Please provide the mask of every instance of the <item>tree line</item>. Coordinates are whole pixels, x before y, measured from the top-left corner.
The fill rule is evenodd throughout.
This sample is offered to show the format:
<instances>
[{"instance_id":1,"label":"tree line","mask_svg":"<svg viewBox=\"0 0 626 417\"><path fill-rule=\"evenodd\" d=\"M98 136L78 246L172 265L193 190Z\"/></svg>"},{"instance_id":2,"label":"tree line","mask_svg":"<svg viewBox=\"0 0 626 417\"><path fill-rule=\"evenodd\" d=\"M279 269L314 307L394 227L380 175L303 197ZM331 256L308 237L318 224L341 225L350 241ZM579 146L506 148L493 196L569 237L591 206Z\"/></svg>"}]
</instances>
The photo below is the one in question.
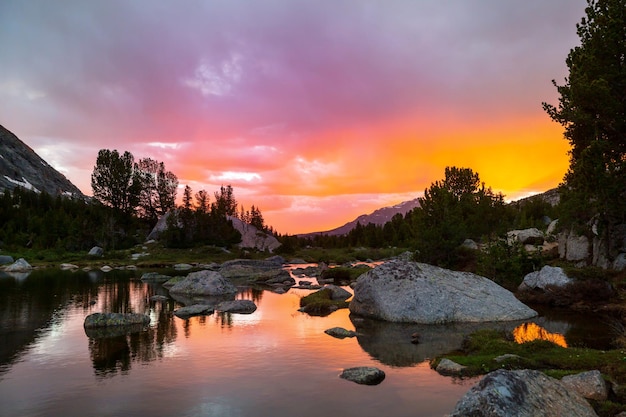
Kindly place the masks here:
<instances>
[{"instance_id":1,"label":"tree line","mask_svg":"<svg viewBox=\"0 0 626 417\"><path fill-rule=\"evenodd\" d=\"M237 243L241 240L241 234L234 229L231 219L238 218L257 227L261 231L273 233L273 229L265 224L261 210L254 205L248 210L238 204L231 185L221 186L211 202L208 191L200 190L194 196L190 186L185 186L181 206L175 205L179 181L176 175L166 169L164 163L150 158L144 158L136 161L131 152L103 149L98 154L91 177L93 198L70 198L62 195L54 196L20 188L5 190L0 201L0 248L29 248L62 252L85 251L96 245L111 249L129 248L144 241L160 217L170 214L168 222L169 228L162 236L166 247L186 247L203 244L225 246Z\"/></svg>"}]
</instances>

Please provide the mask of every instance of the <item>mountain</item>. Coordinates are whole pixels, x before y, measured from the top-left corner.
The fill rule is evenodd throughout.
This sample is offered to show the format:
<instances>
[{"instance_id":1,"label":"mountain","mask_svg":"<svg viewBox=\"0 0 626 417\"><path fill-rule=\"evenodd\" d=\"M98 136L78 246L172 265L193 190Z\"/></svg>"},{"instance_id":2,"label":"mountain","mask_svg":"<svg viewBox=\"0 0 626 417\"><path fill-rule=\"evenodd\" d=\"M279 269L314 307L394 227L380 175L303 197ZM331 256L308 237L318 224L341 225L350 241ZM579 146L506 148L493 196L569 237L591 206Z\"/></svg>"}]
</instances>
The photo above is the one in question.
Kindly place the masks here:
<instances>
[{"instance_id":1,"label":"mountain","mask_svg":"<svg viewBox=\"0 0 626 417\"><path fill-rule=\"evenodd\" d=\"M327 231L303 234L297 235L300 237L309 237L322 234L331 236L338 235L345 235L355 228L358 222L359 223L364 226L370 223L373 223L377 225L382 225L391 220L393 216L399 213L403 215L415 208L420 206L417 197L416 199L403 202L393 206L380 208L369 214L364 214L349 222L340 227Z\"/></svg>"},{"instance_id":2,"label":"mountain","mask_svg":"<svg viewBox=\"0 0 626 417\"><path fill-rule=\"evenodd\" d=\"M44 191L53 196L60 194L79 197L84 197L81 191L62 174L53 168L15 135L0 124L0 193L7 189L12 190L18 186L39 192Z\"/></svg>"}]
</instances>

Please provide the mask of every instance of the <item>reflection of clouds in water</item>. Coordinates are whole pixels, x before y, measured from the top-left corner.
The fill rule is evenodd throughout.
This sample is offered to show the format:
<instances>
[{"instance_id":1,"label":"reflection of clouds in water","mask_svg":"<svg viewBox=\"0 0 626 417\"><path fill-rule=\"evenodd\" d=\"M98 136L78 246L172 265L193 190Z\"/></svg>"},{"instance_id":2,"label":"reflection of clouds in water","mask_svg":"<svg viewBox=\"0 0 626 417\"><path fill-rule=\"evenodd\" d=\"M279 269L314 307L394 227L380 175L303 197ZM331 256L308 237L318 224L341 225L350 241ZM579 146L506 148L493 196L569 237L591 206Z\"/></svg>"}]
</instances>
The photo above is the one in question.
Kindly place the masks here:
<instances>
[{"instance_id":1,"label":"reflection of clouds in water","mask_svg":"<svg viewBox=\"0 0 626 417\"><path fill-rule=\"evenodd\" d=\"M524 323L513 330L513 335L516 342L520 344L536 340L542 340L549 341L563 347L568 347L568 345L564 335L557 333L550 333L545 329L534 323L530 322L528 323Z\"/></svg>"}]
</instances>

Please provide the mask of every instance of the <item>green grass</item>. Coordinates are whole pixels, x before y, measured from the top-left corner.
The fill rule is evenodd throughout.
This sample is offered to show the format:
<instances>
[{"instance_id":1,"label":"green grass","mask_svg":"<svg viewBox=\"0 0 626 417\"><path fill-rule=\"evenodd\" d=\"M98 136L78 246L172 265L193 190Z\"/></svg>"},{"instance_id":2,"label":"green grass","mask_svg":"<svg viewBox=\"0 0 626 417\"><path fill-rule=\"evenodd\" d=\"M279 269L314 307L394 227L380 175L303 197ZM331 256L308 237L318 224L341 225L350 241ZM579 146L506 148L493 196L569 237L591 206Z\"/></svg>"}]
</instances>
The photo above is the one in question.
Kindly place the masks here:
<instances>
[{"instance_id":1,"label":"green grass","mask_svg":"<svg viewBox=\"0 0 626 417\"><path fill-rule=\"evenodd\" d=\"M603 351L585 348L561 347L551 342L538 340L520 344L516 343L510 334L502 331L488 330L482 330L472 334L466 338L461 349L439 357L432 361L431 366L436 367L440 360L444 357L467 367L461 376L473 376L482 375L500 369L532 369L539 370L552 377L559 379L566 375L592 370L600 370L606 380L621 385L626 385L626 350L618 349ZM615 415L615 410L626 411L626 389L622 389L622 393L618 392L608 401L592 402L593 407L600 416ZM493 359L504 354L512 354L520 356L499 363Z\"/></svg>"},{"instance_id":2,"label":"green grass","mask_svg":"<svg viewBox=\"0 0 626 417\"><path fill-rule=\"evenodd\" d=\"M323 289L312 293L300 299L300 306L305 310L302 310L312 315L326 315L340 308L347 308L349 303L342 300L332 300L331 297L332 292L328 289Z\"/></svg>"}]
</instances>

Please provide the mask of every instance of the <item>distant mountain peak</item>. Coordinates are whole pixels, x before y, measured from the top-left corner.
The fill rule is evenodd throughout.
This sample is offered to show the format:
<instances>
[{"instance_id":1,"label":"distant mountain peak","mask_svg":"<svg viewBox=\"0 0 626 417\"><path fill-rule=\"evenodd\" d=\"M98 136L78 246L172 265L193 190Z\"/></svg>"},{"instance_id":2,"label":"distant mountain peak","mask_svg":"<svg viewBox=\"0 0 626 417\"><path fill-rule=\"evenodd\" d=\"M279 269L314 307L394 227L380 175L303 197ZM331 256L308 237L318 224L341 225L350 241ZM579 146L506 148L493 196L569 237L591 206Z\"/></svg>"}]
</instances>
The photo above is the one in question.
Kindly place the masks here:
<instances>
[{"instance_id":1,"label":"distant mountain peak","mask_svg":"<svg viewBox=\"0 0 626 417\"><path fill-rule=\"evenodd\" d=\"M315 232L297 235L301 237L308 237L318 235L325 235L332 236L345 235L355 228L358 222L359 223L364 226L370 223L378 225L383 225L389 221L397 214L405 215L406 213L419 206L418 198L411 200L402 202L398 204L391 206L380 208L369 214L362 214L355 219L337 228L327 231Z\"/></svg>"},{"instance_id":2,"label":"distant mountain peak","mask_svg":"<svg viewBox=\"0 0 626 417\"><path fill-rule=\"evenodd\" d=\"M46 192L51 195L63 194L69 196L84 197L83 193L62 174L52 167L14 134L0 124L0 192L20 187L37 192Z\"/></svg>"}]
</instances>

